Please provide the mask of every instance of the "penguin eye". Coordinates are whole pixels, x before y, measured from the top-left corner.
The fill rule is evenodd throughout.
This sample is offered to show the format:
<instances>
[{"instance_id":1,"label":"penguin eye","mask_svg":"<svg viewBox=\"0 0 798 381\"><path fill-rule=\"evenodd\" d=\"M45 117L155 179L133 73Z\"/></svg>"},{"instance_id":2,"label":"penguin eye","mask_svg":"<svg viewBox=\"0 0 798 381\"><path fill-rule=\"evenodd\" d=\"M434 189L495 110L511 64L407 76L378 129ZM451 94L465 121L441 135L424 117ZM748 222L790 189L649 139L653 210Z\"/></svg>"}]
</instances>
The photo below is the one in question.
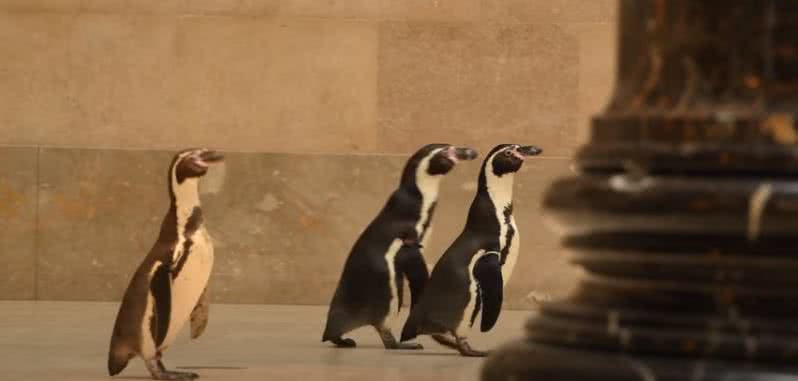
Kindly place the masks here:
<instances>
[{"instance_id":1,"label":"penguin eye","mask_svg":"<svg viewBox=\"0 0 798 381\"><path fill-rule=\"evenodd\" d=\"M505 156L511 156L512 154L513 153L509 150L505 150L507 151L504 151Z\"/></svg>"}]
</instances>

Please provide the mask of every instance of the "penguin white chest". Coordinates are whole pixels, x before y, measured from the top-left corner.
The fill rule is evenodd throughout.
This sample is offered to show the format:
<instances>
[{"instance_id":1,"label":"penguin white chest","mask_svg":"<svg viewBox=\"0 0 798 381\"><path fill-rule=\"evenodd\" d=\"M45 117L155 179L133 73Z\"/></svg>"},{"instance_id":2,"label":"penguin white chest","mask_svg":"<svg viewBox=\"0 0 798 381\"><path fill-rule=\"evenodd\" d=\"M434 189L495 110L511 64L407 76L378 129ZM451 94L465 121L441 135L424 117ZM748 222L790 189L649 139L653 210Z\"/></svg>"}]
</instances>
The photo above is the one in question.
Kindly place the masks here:
<instances>
[{"instance_id":1,"label":"penguin white chest","mask_svg":"<svg viewBox=\"0 0 798 381\"><path fill-rule=\"evenodd\" d=\"M512 205L508 203L507 204L498 206L496 216L499 227L499 235L498 239L499 245L499 250L504 258L502 269L503 284L506 285L513 272L517 259L519 250L520 240L519 234L514 217L511 212Z\"/></svg>"},{"instance_id":2,"label":"penguin white chest","mask_svg":"<svg viewBox=\"0 0 798 381\"><path fill-rule=\"evenodd\" d=\"M200 228L191 237L192 242L187 253L181 253L187 258L172 281L171 304L171 313L168 331L161 348L169 346L174 340L181 329L189 319L192 312L207 284L213 267L214 255L213 245L209 236L204 228Z\"/></svg>"},{"instance_id":3,"label":"penguin white chest","mask_svg":"<svg viewBox=\"0 0 798 381\"><path fill-rule=\"evenodd\" d=\"M468 280L468 290L469 300L464 310L460 321L456 327L455 332L458 336L466 337L471 328L472 318L474 313L478 313L481 311L475 311L477 300L480 296L478 290L479 286L474 274L474 269L479 259L486 255L496 255L499 253L493 252L487 252L484 250L480 250L474 254L470 260L467 268Z\"/></svg>"},{"instance_id":4,"label":"penguin white chest","mask_svg":"<svg viewBox=\"0 0 798 381\"><path fill-rule=\"evenodd\" d=\"M513 179L513 175L507 175L500 177L488 177L488 192L495 211L495 216L498 227L498 244L503 260L502 270L503 284L507 283L514 269L517 259L520 241L519 234L512 211L513 207L512 197Z\"/></svg>"},{"instance_id":5,"label":"penguin white chest","mask_svg":"<svg viewBox=\"0 0 798 381\"><path fill-rule=\"evenodd\" d=\"M396 284L396 270L395 265L396 255L402 246L404 241L394 238L385 254L385 259L388 269L388 277L390 293L389 309L383 322L383 326L389 328L392 326L393 319L399 310L398 290Z\"/></svg>"},{"instance_id":6,"label":"penguin white chest","mask_svg":"<svg viewBox=\"0 0 798 381\"><path fill-rule=\"evenodd\" d=\"M520 245L520 235L515 222L514 217L511 216L509 225L505 227L505 231L510 230L514 232L511 238L507 239L505 234L504 245L502 248L503 251L508 244L506 259L502 267L502 272L503 284L506 285L512 274L517 261Z\"/></svg>"}]
</instances>

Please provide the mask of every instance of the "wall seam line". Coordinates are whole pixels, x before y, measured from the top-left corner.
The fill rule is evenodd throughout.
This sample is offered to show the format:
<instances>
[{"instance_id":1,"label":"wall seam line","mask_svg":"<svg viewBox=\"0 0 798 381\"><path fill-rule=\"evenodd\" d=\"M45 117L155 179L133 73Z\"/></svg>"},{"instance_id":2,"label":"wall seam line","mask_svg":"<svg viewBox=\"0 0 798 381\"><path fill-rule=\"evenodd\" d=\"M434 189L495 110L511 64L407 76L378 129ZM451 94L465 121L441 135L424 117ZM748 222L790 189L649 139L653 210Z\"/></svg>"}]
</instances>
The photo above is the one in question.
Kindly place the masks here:
<instances>
[{"instance_id":1,"label":"wall seam line","mask_svg":"<svg viewBox=\"0 0 798 381\"><path fill-rule=\"evenodd\" d=\"M36 152L36 159L35 163L36 167L35 172L35 207L34 230L34 259L33 278L34 282L33 287L33 300L39 300L39 282L40 234L40 209L41 169L41 147L37 147Z\"/></svg>"}]
</instances>

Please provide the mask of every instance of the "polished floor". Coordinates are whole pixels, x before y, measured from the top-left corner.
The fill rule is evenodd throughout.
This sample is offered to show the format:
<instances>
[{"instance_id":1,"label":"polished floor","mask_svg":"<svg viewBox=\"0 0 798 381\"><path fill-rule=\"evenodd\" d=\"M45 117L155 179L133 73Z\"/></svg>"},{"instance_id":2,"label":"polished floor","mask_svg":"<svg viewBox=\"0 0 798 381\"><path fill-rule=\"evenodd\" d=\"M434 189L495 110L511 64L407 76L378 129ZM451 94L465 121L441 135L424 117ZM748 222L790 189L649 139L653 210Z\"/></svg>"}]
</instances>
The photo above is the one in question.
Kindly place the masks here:
<instances>
[{"instance_id":1,"label":"polished floor","mask_svg":"<svg viewBox=\"0 0 798 381\"><path fill-rule=\"evenodd\" d=\"M428 380L467 381L478 380L482 359L464 358L424 337L419 340L427 349L420 351L385 351L375 332L367 328L356 331L351 335L359 344L358 349L336 349L320 341L326 311L325 307L297 306L212 305L208 330L199 340L189 341L187 329L163 357L167 367L189 370L200 374L202 380L286 380L291 381ZM60 302L0 302L0 367L3 380L48 381L87 381L112 379L106 373L107 348L117 305L112 303ZM475 331L471 340L476 349L489 349L521 334L523 323L530 312L504 311L492 332L482 334ZM116 380L149 380L148 374L140 360L134 360Z\"/></svg>"}]
</instances>

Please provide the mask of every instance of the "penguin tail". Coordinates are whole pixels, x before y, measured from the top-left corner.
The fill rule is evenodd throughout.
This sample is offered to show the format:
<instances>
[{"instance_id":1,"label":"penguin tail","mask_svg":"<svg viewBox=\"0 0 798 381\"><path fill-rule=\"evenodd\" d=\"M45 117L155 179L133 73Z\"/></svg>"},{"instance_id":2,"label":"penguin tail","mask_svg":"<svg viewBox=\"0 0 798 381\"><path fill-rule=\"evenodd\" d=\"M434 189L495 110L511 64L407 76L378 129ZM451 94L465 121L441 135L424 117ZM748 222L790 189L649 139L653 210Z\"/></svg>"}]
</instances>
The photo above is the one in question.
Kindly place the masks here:
<instances>
[{"instance_id":1,"label":"penguin tail","mask_svg":"<svg viewBox=\"0 0 798 381\"><path fill-rule=\"evenodd\" d=\"M108 371L110 376L114 376L118 374L125 369L128 363L131 356L126 353L121 353L118 351L111 350L109 354L108 363Z\"/></svg>"},{"instance_id":2,"label":"penguin tail","mask_svg":"<svg viewBox=\"0 0 798 381\"><path fill-rule=\"evenodd\" d=\"M322 337L322 342L330 341L334 341L340 338L345 333L358 326L358 322L350 317L350 314L345 310L333 304L330 308Z\"/></svg>"},{"instance_id":3,"label":"penguin tail","mask_svg":"<svg viewBox=\"0 0 798 381\"><path fill-rule=\"evenodd\" d=\"M412 315L406 322L402 329L400 341L403 342L416 338L419 334L419 329L417 320Z\"/></svg>"},{"instance_id":4,"label":"penguin tail","mask_svg":"<svg viewBox=\"0 0 798 381\"><path fill-rule=\"evenodd\" d=\"M325 330L325 331L322 336L321 342L325 342L329 341L334 338Z\"/></svg>"},{"instance_id":5,"label":"penguin tail","mask_svg":"<svg viewBox=\"0 0 798 381\"><path fill-rule=\"evenodd\" d=\"M125 369L129 361L134 355L131 351L127 350L125 346L120 344L117 340L117 337L114 333L111 342L108 359L108 369L109 375L114 376L118 374Z\"/></svg>"},{"instance_id":6,"label":"penguin tail","mask_svg":"<svg viewBox=\"0 0 798 381\"><path fill-rule=\"evenodd\" d=\"M335 321L334 319L329 319L324 331L321 342L326 342L328 341L335 342L341 338L345 331L341 326L340 322Z\"/></svg>"},{"instance_id":7,"label":"penguin tail","mask_svg":"<svg viewBox=\"0 0 798 381\"><path fill-rule=\"evenodd\" d=\"M413 325L406 324L403 328L401 335L400 341L403 342L416 338L418 335L417 326Z\"/></svg>"},{"instance_id":8,"label":"penguin tail","mask_svg":"<svg viewBox=\"0 0 798 381\"><path fill-rule=\"evenodd\" d=\"M338 329L334 329L332 324L331 319L328 319L325 329L322 336L322 342L326 342L338 338L341 334Z\"/></svg>"}]
</instances>

